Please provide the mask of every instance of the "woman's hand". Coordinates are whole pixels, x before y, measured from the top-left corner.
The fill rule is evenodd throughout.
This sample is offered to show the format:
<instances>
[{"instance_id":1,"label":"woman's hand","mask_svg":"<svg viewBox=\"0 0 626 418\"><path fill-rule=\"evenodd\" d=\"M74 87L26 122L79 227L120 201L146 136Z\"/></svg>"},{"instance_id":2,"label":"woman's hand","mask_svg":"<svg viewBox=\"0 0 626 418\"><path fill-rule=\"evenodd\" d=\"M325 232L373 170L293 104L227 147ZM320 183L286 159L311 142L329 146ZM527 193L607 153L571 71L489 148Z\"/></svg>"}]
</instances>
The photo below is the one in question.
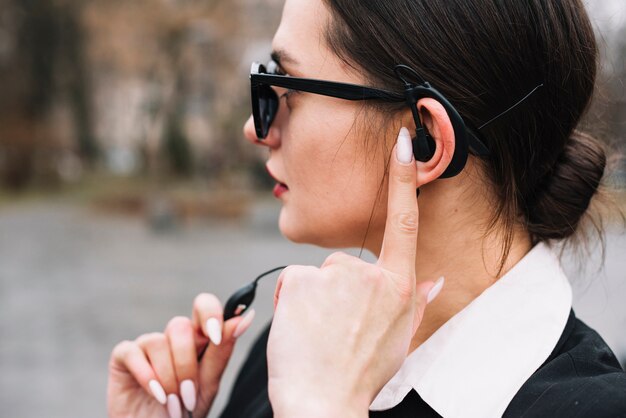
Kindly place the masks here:
<instances>
[{"instance_id":1,"label":"woman's hand","mask_svg":"<svg viewBox=\"0 0 626 418\"><path fill-rule=\"evenodd\" d=\"M107 400L109 418L128 417L140 418L145 417L181 418L183 410L192 411L194 417L206 417L217 393L222 374L231 356L236 339L248 328L254 316L254 310L250 309L245 315L234 317L223 323L223 309L219 300L213 294L200 294L195 298L192 318L176 317L170 320L164 332L144 334L133 341L123 341L113 349L109 364L108 398ZM206 351L199 361L198 356L206 346Z\"/></svg>"},{"instance_id":2,"label":"woman's hand","mask_svg":"<svg viewBox=\"0 0 626 418\"><path fill-rule=\"evenodd\" d=\"M382 387L397 372L407 355L411 339L420 324L427 301L435 297L441 286L429 281L416 285L415 268L418 222L418 209L416 195L416 166L412 154L411 141L408 132L401 132L408 137L398 138L399 157L411 162L402 165L395 156L391 158L387 220L381 254L377 264L371 264L341 252L330 255L320 268L305 266L289 266L280 274L275 293L275 312L268 343L269 395L276 417L307 416L343 417L367 415L368 407Z\"/></svg>"}]
</instances>

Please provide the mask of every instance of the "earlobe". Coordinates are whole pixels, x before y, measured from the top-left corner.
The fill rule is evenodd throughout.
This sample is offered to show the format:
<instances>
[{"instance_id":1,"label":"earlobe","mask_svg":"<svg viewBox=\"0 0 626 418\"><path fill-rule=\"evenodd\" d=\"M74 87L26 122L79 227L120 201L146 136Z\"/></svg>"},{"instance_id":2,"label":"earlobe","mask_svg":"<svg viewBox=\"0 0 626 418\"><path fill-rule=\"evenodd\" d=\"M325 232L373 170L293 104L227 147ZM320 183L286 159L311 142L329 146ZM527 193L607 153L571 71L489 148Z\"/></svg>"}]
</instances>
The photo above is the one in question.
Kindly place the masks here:
<instances>
[{"instance_id":1,"label":"earlobe","mask_svg":"<svg viewBox=\"0 0 626 418\"><path fill-rule=\"evenodd\" d=\"M450 119L444 107L436 100L429 98L420 99L417 104L427 139L430 143L429 147L434 147L432 155L429 159L417 163L418 186L431 182L442 176L452 161L455 150L455 133ZM419 143L419 138L414 139Z\"/></svg>"}]
</instances>

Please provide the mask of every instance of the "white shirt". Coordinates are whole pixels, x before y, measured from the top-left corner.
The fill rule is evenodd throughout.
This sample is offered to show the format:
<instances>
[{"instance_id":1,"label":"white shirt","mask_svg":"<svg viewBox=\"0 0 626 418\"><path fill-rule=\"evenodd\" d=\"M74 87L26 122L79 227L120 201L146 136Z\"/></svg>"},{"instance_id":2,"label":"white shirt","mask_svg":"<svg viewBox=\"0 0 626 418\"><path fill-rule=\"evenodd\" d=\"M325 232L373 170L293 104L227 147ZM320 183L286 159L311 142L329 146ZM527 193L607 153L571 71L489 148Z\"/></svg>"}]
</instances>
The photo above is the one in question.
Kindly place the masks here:
<instances>
[{"instance_id":1,"label":"white shirt","mask_svg":"<svg viewBox=\"0 0 626 418\"><path fill-rule=\"evenodd\" d=\"M559 340L568 319L572 302L571 288L557 257L546 244L540 242L509 271L461 311L449 320L406 358L399 371L381 390L370 406L371 411L386 410L398 405L413 388L428 405L445 418L479 418L500 417L521 387L549 356Z\"/></svg>"}]
</instances>

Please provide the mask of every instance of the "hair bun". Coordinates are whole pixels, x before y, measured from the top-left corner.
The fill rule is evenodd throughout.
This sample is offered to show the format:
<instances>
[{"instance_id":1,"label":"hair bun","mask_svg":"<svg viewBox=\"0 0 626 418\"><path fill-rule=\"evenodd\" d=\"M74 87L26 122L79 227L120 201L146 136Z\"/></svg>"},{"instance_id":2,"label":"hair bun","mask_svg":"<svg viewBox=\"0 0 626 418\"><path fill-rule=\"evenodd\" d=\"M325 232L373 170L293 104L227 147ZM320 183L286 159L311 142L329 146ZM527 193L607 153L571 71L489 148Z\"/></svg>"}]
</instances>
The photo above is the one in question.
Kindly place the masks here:
<instances>
[{"instance_id":1,"label":"hair bun","mask_svg":"<svg viewBox=\"0 0 626 418\"><path fill-rule=\"evenodd\" d=\"M576 230L581 219L586 212L592 198L597 191L606 168L606 155L604 146L596 139L586 134L575 130L566 143L564 150L557 159L553 167L539 184L535 192L535 200L528 206L527 216L528 228L535 241L540 241L548 239L562 239L571 236Z\"/></svg>"}]
</instances>

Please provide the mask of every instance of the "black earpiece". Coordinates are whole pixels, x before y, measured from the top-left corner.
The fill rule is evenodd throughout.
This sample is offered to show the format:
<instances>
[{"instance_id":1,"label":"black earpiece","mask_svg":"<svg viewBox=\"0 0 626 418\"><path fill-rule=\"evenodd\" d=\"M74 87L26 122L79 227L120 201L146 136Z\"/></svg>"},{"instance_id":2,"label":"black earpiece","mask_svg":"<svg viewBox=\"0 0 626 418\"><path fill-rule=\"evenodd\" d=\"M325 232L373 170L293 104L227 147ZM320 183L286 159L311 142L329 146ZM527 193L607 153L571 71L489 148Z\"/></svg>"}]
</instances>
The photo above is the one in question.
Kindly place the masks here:
<instances>
[{"instance_id":1,"label":"black earpiece","mask_svg":"<svg viewBox=\"0 0 626 418\"><path fill-rule=\"evenodd\" d=\"M418 100L422 98L431 98L438 101L444 108L450 119L455 135L455 150L450 163L440 178L447 178L452 177L461 172L465 165L468 157L468 144L465 123L452 104L439 92L426 81L421 78L414 70L407 66L403 65L397 65L394 70L399 79L403 81L405 86L405 99L412 112L416 128L416 134L413 139L414 155L416 160L422 162L428 161L434 156L436 148L436 143L423 126L420 119L417 104ZM403 74L411 76L417 83L409 81Z\"/></svg>"},{"instance_id":2,"label":"black earpiece","mask_svg":"<svg viewBox=\"0 0 626 418\"><path fill-rule=\"evenodd\" d=\"M417 100L411 95L407 95L407 103L411 109L416 127L416 134L412 139L413 150L416 161L425 162L429 161L434 155L436 148L436 143L422 124L417 107ZM406 88L408 94L412 88L407 82Z\"/></svg>"},{"instance_id":3,"label":"black earpiece","mask_svg":"<svg viewBox=\"0 0 626 418\"><path fill-rule=\"evenodd\" d=\"M413 151L416 161L425 162L429 161L433 157L436 150L436 144L432 137L425 128L421 126L421 122L419 122L419 118L418 116L415 123L420 125L416 130L416 135L412 139Z\"/></svg>"},{"instance_id":4,"label":"black earpiece","mask_svg":"<svg viewBox=\"0 0 626 418\"><path fill-rule=\"evenodd\" d=\"M433 157L436 150L436 144L432 137L427 133L421 136L416 136L412 138L413 150L415 159L421 162L425 162L429 161Z\"/></svg>"}]
</instances>

